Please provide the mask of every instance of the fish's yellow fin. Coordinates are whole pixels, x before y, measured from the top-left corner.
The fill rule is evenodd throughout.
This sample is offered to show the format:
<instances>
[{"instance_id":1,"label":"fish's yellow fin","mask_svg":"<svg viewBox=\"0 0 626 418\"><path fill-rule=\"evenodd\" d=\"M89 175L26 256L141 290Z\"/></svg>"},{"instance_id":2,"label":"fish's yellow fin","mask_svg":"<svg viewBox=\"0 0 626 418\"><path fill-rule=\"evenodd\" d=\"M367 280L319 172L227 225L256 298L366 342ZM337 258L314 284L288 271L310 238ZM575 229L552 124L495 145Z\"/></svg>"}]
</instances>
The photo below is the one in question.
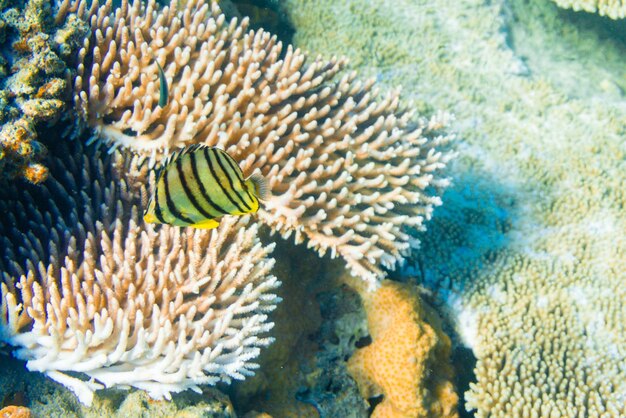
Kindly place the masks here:
<instances>
[{"instance_id":1,"label":"fish's yellow fin","mask_svg":"<svg viewBox=\"0 0 626 418\"><path fill-rule=\"evenodd\" d=\"M149 223L157 223L158 221L156 217L153 213L146 213L143 218L144 222Z\"/></svg>"},{"instance_id":2,"label":"fish's yellow fin","mask_svg":"<svg viewBox=\"0 0 626 418\"><path fill-rule=\"evenodd\" d=\"M189 225L192 227L200 229L213 229L219 226L219 222L213 219L208 219Z\"/></svg>"}]
</instances>

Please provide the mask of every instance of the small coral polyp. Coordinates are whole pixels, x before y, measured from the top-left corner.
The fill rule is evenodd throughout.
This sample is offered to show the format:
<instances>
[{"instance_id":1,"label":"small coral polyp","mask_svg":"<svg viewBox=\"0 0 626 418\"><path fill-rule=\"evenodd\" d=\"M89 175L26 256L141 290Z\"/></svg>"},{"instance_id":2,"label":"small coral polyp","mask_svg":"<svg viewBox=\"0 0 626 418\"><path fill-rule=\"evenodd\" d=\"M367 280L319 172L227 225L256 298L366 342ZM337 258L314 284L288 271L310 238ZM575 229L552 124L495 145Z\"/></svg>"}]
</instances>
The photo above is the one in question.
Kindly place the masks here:
<instances>
[{"instance_id":1,"label":"small coral polyp","mask_svg":"<svg viewBox=\"0 0 626 418\"><path fill-rule=\"evenodd\" d=\"M260 220L285 238L293 236L297 243L305 242L320 253L343 257L352 273L375 288L387 268L392 268L419 243L409 232L424 229L423 222L431 217L433 207L440 204L439 191L449 183L440 173L451 155L441 151L452 138L443 131L449 116L441 112L430 119L417 118L400 107L398 94L379 95L372 81L360 82L353 73L339 74L346 63L341 59L311 59L289 46L282 56L283 45L267 32L247 30L248 20L227 22L216 3L192 0L177 10L176 1L160 10L154 1L127 3L113 11L109 2L91 14L91 33L79 54L80 63L74 86L75 109L81 116L76 127L89 127L97 138L113 148L127 148L155 163L172 151L198 142L222 148L240 164L245 176L259 173L268 180L270 195L259 215ZM164 107L159 106L159 65L163 68L169 87L169 103Z\"/></svg>"}]
</instances>

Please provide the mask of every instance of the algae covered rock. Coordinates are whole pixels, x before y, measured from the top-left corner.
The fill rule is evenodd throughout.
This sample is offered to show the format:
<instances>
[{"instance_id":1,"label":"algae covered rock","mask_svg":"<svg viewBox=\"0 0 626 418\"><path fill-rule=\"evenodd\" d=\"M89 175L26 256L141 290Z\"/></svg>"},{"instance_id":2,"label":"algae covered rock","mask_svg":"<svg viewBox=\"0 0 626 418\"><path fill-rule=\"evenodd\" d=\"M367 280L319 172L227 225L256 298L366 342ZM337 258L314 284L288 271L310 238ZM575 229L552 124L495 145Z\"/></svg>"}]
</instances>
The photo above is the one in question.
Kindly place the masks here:
<instances>
[{"instance_id":1,"label":"algae covered rock","mask_svg":"<svg viewBox=\"0 0 626 418\"><path fill-rule=\"evenodd\" d=\"M47 176L47 168L41 162L46 154L42 132L59 119L65 107L67 80L71 75L70 63L86 30L86 24L57 2L31 0L27 2L13 1L3 1L0 16L0 37L3 42L0 52L0 121L2 128L0 135L0 180L5 179L23 178L33 183L41 183Z\"/></svg>"}]
</instances>

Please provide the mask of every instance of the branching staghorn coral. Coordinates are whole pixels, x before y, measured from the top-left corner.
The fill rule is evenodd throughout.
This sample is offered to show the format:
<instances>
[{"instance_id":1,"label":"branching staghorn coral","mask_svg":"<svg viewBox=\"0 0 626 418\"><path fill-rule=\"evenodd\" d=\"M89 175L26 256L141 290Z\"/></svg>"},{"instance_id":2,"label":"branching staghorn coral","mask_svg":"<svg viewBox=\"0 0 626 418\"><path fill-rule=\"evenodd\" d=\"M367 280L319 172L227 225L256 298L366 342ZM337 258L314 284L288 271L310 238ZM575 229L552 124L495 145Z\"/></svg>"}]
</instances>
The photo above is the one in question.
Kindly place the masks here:
<instances>
[{"instance_id":1,"label":"branching staghorn coral","mask_svg":"<svg viewBox=\"0 0 626 418\"><path fill-rule=\"evenodd\" d=\"M362 84L351 73L333 80L344 65L344 60L316 60L306 64L306 55L289 47L281 59L282 45L266 32L247 31L247 20L226 22L215 3L191 0L178 12L175 2L159 11L154 2L125 2L113 13L109 2L91 16L91 35L78 55L81 63L75 83L75 105L87 126L112 147L128 147L155 162L170 150L198 142L223 148L239 162L246 176L258 171L269 180L271 195L258 218L285 238L293 234L297 243L305 240L321 254L342 255L352 272L374 286L383 274L382 267L392 268L418 241L409 235L410 228L420 229L440 200L433 192L449 183L439 173L451 156L439 150L451 139L441 131L448 118L441 113L429 120L414 121L410 112L400 109L397 93L380 97L371 80ZM157 62L163 67L168 81L170 102L164 108L158 107L159 93Z\"/></svg>"},{"instance_id":2,"label":"branching staghorn coral","mask_svg":"<svg viewBox=\"0 0 626 418\"><path fill-rule=\"evenodd\" d=\"M105 386L131 386L145 390L154 398L169 398L170 393L191 389L198 391L201 385L242 378L252 374L260 348L273 340L263 335L273 327L267 316L280 299L271 292L281 283L269 273L275 261L269 257L274 244L264 246L258 241L256 224L249 224L249 217L225 219L219 229L208 231L142 224L139 200L146 175L116 154L104 158L90 150L85 150L75 141L70 151L64 144L50 164L51 176L43 187L18 190L15 186L0 190L2 253L0 257L1 286L0 340L16 347L16 356L27 361L29 370L42 372L73 390L83 403L90 404L95 390ZM116 179L118 172L123 172L128 181ZM72 372L82 373L92 380L86 381Z\"/></svg>"},{"instance_id":3,"label":"branching staghorn coral","mask_svg":"<svg viewBox=\"0 0 626 418\"><path fill-rule=\"evenodd\" d=\"M621 19L626 17L626 1L622 0L552 0L560 7L577 11L585 11L591 13L597 13L603 16L607 16L612 19Z\"/></svg>"}]
</instances>

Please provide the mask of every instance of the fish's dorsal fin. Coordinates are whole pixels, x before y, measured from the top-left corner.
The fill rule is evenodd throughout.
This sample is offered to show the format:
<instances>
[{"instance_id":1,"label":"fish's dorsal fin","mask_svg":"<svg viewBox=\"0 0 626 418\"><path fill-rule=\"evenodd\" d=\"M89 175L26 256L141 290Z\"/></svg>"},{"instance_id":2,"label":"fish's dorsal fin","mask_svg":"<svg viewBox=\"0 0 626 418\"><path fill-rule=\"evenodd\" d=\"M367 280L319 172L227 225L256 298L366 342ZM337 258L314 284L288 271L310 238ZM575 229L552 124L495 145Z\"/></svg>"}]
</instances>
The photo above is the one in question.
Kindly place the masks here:
<instances>
[{"instance_id":1,"label":"fish's dorsal fin","mask_svg":"<svg viewBox=\"0 0 626 418\"><path fill-rule=\"evenodd\" d=\"M222 149L215 146L213 147L209 147L221 154L226 158L232 162L235 167L241 171L241 169L239 165L235 160L228 152L223 149ZM242 175L243 177L243 173L241 173Z\"/></svg>"},{"instance_id":2,"label":"fish's dorsal fin","mask_svg":"<svg viewBox=\"0 0 626 418\"><path fill-rule=\"evenodd\" d=\"M200 149L211 148L211 147L205 144L193 144L178 150L168 155L160 167L162 168L167 166L178 159L187 154L192 153Z\"/></svg>"},{"instance_id":3,"label":"fish's dorsal fin","mask_svg":"<svg viewBox=\"0 0 626 418\"><path fill-rule=\"evenodd\" d=\"M251 181L254 186L255 192L259 199L265 201L269 199L270 195L269 190L269 186L267 180L257 171L252 174L247 180Z\"/></svg>"}]
</instances>

